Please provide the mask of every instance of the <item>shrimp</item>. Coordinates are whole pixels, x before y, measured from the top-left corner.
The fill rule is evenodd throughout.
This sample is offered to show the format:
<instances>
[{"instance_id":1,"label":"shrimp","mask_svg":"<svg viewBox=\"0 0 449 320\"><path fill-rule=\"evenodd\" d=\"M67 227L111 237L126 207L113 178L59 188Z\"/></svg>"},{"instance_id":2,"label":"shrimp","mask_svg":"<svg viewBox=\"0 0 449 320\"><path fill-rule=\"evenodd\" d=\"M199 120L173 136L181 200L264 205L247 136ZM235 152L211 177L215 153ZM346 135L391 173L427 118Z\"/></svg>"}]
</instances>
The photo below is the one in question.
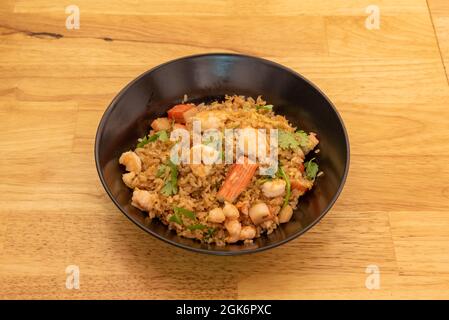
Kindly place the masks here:
<instances>
[{"instance_id":1,"label":"shrimp","mask_svg":"<svg viewBox=\"0 0 449 320\"><path fill-rule=\"evenodd\" d=\"M129 172L122 175L122 179L125 184L126 185L130 188L134 188L134 180L136 176L137 176L135 172Z\"/></svg>"},{"instance_id":2,"label":"shrimp","mask_svg":"<svg viewBox=\"0 0 449 320\"><path fill-rule=\"evenodd\" d=\"M236 242L240 239L240 233L242 228L241 223L237 220L233 219L231 220L226 220L224 224L225 227L229 234L229 237L227 238L227 242L231 243Z\"/></svg>"},{"instance_id":3,"label":"shrimp","mask_svg":"<svg viewBox=\"0 0 449 320\"><path fill-rule=\"evenodd\" d=\"M281 209L278 216L279 220L279 223L287 223L291 219L293 212L292 206L288 205Z\"/></svg>"},{"instance_id":4,"label":"shrimp","mask_svg":"<svg viewBox=\"0 0 449 320\"><path fill-rule=\"evenodd\" d=\"M220 223L224 222L226 217L221 208L216 208L209 211L209 213L207 219L209 221L215 223Z\"/></svg>"},{"instance_id":5,"label":"shrimp","mask_svg":"<svg viewBox=\"0 0 449 320\"><path fill-rule=\"evenodd\" d=\"M150 218L154 218L154 214L151 211L154 207L158 200L158 198L157 194L148 191L136 189L133 193L132 200L131 204L137 208L144 211L148 211L150 214Z\"/></svg>"},{"instance_id":6,"label":"shrimp","mask_svg":"<svg viewBox=\"0 0 449 320\"><path fill-rule=\"evenodd\" d=\"M201 131L205 131L209 129L218 129L223 127L224 123L227 118L227 114L225 111L221 110L211 110L207 111L203 111L199 112L190 119L194 121L196 120L201 122Z\"/></svg>"},{"instance_id":7,"label":"shrimp","mask_svg":"<svg viewBox=\"0 0 449 320\"><path fill-rule=\"evenodd\" d=\"M164 117L162 118L158 118L152 121L151 126L154 130L159 131L164 130L168 130L171 128L171 124L168 118Z\"/></svg>"},{"instance_id":8,"label":"shrimp","mask_svg":"<svg viewBox=\"0 0 449 320\"><path fill-rule=\"evenodd\" d=\"M239 239L242 240L248 240L253 239L256 235L256 228L253 226L245 226L241 228Z\"/></svg>"},{"instance_id":9,"label":"shrimp","mask_svg":"<svg viewBox=\"0 0 449 320\"><path fill-rule=\"evenodd\" d=\"M127 151L122 154L119 159L119 163L123 165L125 165L127 171L139 173L140 172L142 167L142 163L141 160L137 154L132 151Z\"/></svg>"},{"instance_id":10,"label":"shrimp","mask_svg":"<svg viewBox=\"0 0 449 320\"><path fill-rule=\"evenodd\" d=\"M264 183L261 187L263 193L266 197L271 198L277 197L283 195L285 192L286 183L284 180L280 179L276 179L274 180L268 181Z\"/></svg>"},{"instance_id":11,"label":"shrimp","mask_svg":"<svg viewBox=\"0 0 449 320\"><path fill-rule=\"evenodd\" d=\"M238 219L239 217L239 211L235 206L230 203L226 202L224 207L223 208L222 212L223 212L225 217L229 219Z\"/></svg>"},{"instance_id":12,"label":"shrimp","mask_svg":"<svg viewBox=\"0 0 449 320\"><path fill-rule=\"evenodd\" d=\"M260 224L265 221L269 220L273 218L273 216L269 209L269 208L265 203L261 202L252 206L249 210L249 215L253 223L257 225Z\"/></svg>"}]
</instances>

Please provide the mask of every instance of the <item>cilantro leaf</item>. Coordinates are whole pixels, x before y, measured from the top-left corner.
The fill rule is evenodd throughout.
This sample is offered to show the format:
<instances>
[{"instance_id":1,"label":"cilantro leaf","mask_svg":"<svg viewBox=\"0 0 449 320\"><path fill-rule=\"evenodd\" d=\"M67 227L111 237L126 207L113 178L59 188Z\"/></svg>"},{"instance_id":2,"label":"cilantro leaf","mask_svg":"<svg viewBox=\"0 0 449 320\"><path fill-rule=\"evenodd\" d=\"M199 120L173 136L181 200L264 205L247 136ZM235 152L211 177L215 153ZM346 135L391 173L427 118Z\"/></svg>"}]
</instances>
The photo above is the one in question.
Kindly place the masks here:
<instances>
[{"instance_id":1,"label":"cilantro leaf","mask_svg":"<svg viewBox=\"0 0 449 320\"><path fill-rule=\"evenodd\" d=\"M139 139L139 141L136 147L136 148L140 148L151 142L153 142L157 140L166 141L169 139L167 132L165 130L161 130L150 136L146 135L143 138Z\"/></svg>"},{"instance_id":2,"label":"cilantro leaf","mask_svg":"<svg viewBox=\"0 0 449 320\"><path fill-rule=\"evenodd\" d=\"M187 226L188 229L192 231L197 230L201 230L206 228L208 227L202 224L195 224L193 225Z\"/></svg>"},{"instance_id":3,"label":"cilantro leaf","mask_svg":"<svg viewBox=\"0 0 449 320\"><path fill-rule=\"evenodd\" d=\"M170 196L176 194L177 192L177 190L173 185L171 181L166 181L162 189L161 188L161 193L166 196Z\"/></svg>"},{"instance_id":4,"label":"cilantro leaf","mask_svg":"<svg viewBox=\"0 0 449 320\"><path fill-rule=\"evenodd\" d=\"M177 184L178 182L177 176L178 178L178 172L177 167L174 163L169 160L168 160L166 165L165 165L170 171L170 175L169 180L166 181L163 188L161 189L161 193L166 196L170 196L178 193L178 186Z\"/></svg>"},{"instance_id":5,"label":"cilantro leaf","mask_svg":"<svg viewBox=\"0 0 449 320\"><path fill-rule=\"evenodd\" d=\"M299 140L299 145L304 148L306 148L308 146L309 142L308 134L302 130L300 130L296 132L295 133L296 138Z\"/></svg>"},{"instance_id":6,"label":"cilantro leaf","mask_svg":"<svg viewBox=\"0 0 449 320\"><path fill-rule=\"evenodd\" d=\"M195 213L191 211L181 207L175 207L174 210L175 213L183 215L192 220L195 220L196 218L196 217Z\"/></svg>"},{"instance_id":7,"label":"cilantro leaf","mask_svg":"<svg viewBox=\"0 0 449 320\"><path fill-rule=\"evenodd\" d=\"M314 162L315 158L313 158L304 164L306 176L309 180L313 180L315 179L319 169L318 163Z\"/></svg>"},{"instance_id":8,"label":"cilantro leaf","mask_svg":"<svg viewBox=\"0 0 449 320\"><path fill-rule=\"evenodd\" d=\"M177 166L170 160L169 159L167 163L170 169L170 180L175 191L175 193L177 193L178 185L178 181L177 176L178 178L178 173Z\"/></svg>"},{"instance_id":9,"label":"cilantro leaf","mask_svg":"<svg viewBox=\"0 0 449 320\"><path fill-rule=\"evenodd\" d=\"M279 130L278 133L278 141L279 147L283 149L287 149L290 148L294 150L298 149L299 145L299 142L295 139L295 134L284 130Z\"/></svg>"},{"instance_id":10,"label":"cilantro leaf","mask_svg":"<svg viewBox=\"0 0 449 320\"><path fill-rule=\"evenodd\" d=\"M145 145L150 142L148 136L146 135L142 138L141 138L136 146L136 148L140 148L144 146Z\"/></svg>"},{"instance_id":11,"label":"cilantro leaf","mask_svg":"<svg viewBox=\"0 0 449 320\"><path fill-rule=\"evenodd\" d=\"M175 212L169 219L170 222L174 222L181 225L183 224L181 219L179 215Z\"/></svg>"}]
</instances>

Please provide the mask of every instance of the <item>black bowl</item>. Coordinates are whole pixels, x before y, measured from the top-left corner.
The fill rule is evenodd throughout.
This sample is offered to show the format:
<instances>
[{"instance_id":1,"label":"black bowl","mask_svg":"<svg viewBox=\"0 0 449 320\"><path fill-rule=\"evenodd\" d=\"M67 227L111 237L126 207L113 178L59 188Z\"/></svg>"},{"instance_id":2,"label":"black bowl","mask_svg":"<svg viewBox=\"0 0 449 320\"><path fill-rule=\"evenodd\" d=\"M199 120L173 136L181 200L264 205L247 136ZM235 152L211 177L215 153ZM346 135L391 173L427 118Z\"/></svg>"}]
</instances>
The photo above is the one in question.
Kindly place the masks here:
<instances>
[{"instance_id":1,"label":"black bowl","mask_svg":"<svg viewBox=\"0 0 449 320\"><path fill-rule=\"evenodd\" d=\"M198 252L222 255L230 255L255 252L271 248L287 242L306 232L324 216L335 202L343 187L349 167L349 142L343 122L330 100L312 83L297 73L279 64L256 57L232 54L205 54L181 58L165 63L146 72L127 85L115 98L105 112L98 127L95 144L95 157L97 170L104 188L117 207L132 221L144 230L158 238L176 246ZM118 163L118 158L122 153L135 147L137 139L147 133L151 119L165 115L169 107L181 102L185 93L191 102L208 101L223 98L225 94L235 94L255 97L260 94L269 103L275 106L275 112L286 116L289 121L303 130L316 132L320 141L320 152L316 155L320 168L324 172L324 176L318 178L313 189L301 198L299 206L290 222L282 225L271 234L256 239L252 245L236 244L221 247L203 244L194 240L180 237L156 219L150 222L146 218L146 214L130 205L131 190L125 186L121 179L124 170Z\"/></svg>"}]
</instances>

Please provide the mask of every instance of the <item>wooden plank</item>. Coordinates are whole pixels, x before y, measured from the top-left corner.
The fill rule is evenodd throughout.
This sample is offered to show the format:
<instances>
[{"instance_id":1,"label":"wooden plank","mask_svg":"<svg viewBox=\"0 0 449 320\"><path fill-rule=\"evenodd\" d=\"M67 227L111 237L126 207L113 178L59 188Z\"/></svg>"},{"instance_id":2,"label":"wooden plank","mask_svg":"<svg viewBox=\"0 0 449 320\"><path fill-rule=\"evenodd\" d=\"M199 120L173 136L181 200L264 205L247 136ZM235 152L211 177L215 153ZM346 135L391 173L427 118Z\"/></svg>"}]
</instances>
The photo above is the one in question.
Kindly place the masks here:
<instances>
[{"instance_id":1,"label":"wooden plank","mask_svg":"<svg viewBox=\"0 0 449 320\"><path fill-rule=\"evenodd\" d=\"M371 0L279 1L196 0L139 2L128 0L101 2L80 0L81 26L80 30L66 30L65 25L65 3L46 0L5 0L0 3L0 161L0 298L59 298L64 299L117 298L169 299L194 298L250 299L303 298L384 299L399 298L449 298L448 239L449 179L449 87L443 62L447 63L448 6L445 0L419 0L378 0L381 18L379 31L365 28L366 6L373 4ZM156 65L186 55L217 51L246 53L268 58L296 70L317 84L336 105L348 129L352 156L349 176L343 192L335 205L322 221L304 235L278 248L250 256L216 257L195 254L172 247L148 235L125 218L107 197L97 176L92 152L96 129L103 112L118 91L138 75ZM78 264L81 274L81 290L65 289L65 267ZM380 271L380 290L369 290L366 286L366 266L376 264Z\"/></svg>"},{"instance_id":2,"label":"wooden plank","mask_svg":"<svg viewBox=\"0 0 449 320\"><path fill-rule=\"evenodd\" d=\"M439 45L439 48L441 53L441 57L445 66L446 74L449 82L449 2L442 0L429 0L427 1L432 19L433 24Z\"/></svg>"}]
</instances>

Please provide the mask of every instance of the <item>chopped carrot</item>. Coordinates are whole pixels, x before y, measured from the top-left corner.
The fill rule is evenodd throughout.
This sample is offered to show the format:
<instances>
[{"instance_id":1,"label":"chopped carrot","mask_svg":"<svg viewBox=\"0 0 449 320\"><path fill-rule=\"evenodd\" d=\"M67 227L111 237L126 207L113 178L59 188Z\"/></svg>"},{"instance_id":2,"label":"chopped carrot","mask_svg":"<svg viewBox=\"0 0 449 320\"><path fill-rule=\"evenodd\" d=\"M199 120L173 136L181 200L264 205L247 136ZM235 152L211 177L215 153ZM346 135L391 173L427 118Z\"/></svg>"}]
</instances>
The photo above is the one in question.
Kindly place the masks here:
<instances>
[{"instance_id":1,"label":"chopped carrot","mask_svg":"<svg viewBox=\"0 0 449 320\"><path fill-rule=\"evenodd\" d=\"M242 163L237 163L233 164L229 170L224 182L217 194L217 198L222 201L234 202L237 198L245 189L250 183L258 167L258 164L249 164L248 160L245 156Z\"/></svg>"},{"instance_id":2,"label":"chopped carrot","mask_svg":"<svg viewBox=\"0 0 449 320\"><path fill-rule=\"evenodd\" d=\"M189 117L193 115L196 111L196 106L195 108L193 104L178 104L171 108L167 113L168 113L168 117L169 119L173 119L178 123L185 123Z\"/></svg>"}]
</instances>

